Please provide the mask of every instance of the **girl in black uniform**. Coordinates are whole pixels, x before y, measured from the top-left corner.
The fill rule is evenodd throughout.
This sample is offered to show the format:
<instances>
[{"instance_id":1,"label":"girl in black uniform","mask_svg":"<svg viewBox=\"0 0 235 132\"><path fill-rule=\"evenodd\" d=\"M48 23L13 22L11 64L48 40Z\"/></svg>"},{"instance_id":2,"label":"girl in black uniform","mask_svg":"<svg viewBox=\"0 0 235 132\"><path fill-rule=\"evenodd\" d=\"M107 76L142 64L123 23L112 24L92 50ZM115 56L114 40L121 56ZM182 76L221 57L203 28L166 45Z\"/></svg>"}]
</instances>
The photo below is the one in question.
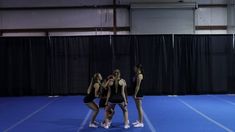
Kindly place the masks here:
<instances>
[{"instance_id":1,"label":"girl in black uniform","mask_svg":"<svg viewBox=\"0 0 235 132\"><path fill-rule=\"evenodd\" d=\"M123 112L125 124L124 127L126 129L130 128L128 118L127 102L127 98L125 94L125 87L126 85L124 80L120 78L120 70L117 69L113 71L114 78L110 83L110 87L108 92L107 101L106 99L107 110L110 108L113 108L114 110L115 105L118 104L122 110ZM109 121L106 117L106 120L104 128L108 129L109 127ZM108 105L108 102L112 103Z\"/></svg>"},{"instance_id":2,"label":"girl in black uniform","mask_svg":"<svg viewBox=\"0 0 235 132\"><path fill-rule=\"evenodd\" d=\"M109 84L112 79L113 81L114 76L112 75L110 75L103 81L101 90L100 91L100 95L99 108L105 108L106 105L105 104L107 99L108 91L110 87ZM113 113L114 115L114 111L111 107L109 110L106 110L105 115L104 121L102 123L101 121L101 126L104 127L105 125L105 120L107 117L110 121L112 118Z\"/></svg>"},{"instance_id":3,"label":"girl in black uniform","mask_svg":"<svg viewBox=\"0 0 235 132\"><path fill-rule=\"evenodd\" d=\"M143 120L143 116L142 101L143 95L142 86L143 78L144 78L142 65L140 64L139 64L134 67L135 75L134 79L133 80L133 84L134 96L133 96L135 101L138 113L138 119L137 121L133 123L134 127L144 127Z\"/></svg>"},{"instance_id":4,"label":"girl in black uniform","mask_svg":"<svg viewBox=\"0 0 235 132\"><path fill-rule=\"evenodd\" d=\"M93 109L93 113L90 124L89 123L89 127L97 128L98 126L97 127L98 123L95 121L97 114L98 116L99 111L99 107L98 106L93 100L99 96L99 90L101 86L101 83L102 77L100 73L96 73L91 80L90 84L87 91L87 94L84 98L84 102L92 111Z\"/></svg>"},{"instance_id":5,"label":"girl in black uniform","mask_svg":"<svg viewBox=\"0 0 235 132\"><path fill-rule=\"evenodd\" d=\"M106 79L105 78L102 84L102 86L100 90L100 96L99 107L101 108L105 108L105 104L107 99L108 89L109 91L109 85L108 85L111 79L112 80L114 78L113 75L109 75Z\"/></svg>"}]
</instances>

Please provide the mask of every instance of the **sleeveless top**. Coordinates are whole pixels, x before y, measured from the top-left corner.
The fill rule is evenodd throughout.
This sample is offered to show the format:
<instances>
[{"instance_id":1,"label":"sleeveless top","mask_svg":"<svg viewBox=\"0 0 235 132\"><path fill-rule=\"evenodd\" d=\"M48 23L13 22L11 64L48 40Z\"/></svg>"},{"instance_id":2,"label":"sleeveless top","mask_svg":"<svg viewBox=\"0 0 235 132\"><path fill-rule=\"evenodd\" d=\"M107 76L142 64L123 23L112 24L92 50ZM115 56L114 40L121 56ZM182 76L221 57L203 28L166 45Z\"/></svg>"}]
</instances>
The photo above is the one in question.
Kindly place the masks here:
<instances>
[{"instance_id":1,"label":"sleeveless top","mask_svg":"<svg viewBox=\"0 0 235 132\"><path fill-rule=\"evenodd\" d=\"M103 98L107 98L108 91L109 89L107 85L107 88L101 87L100 90L100 97Z\"/></svg>"},{"instance_id":2,"label":"sleeveless top","mask_svg":"<svg viewBox=\"0 0 235 132\"><path fill-rule=\"evenodd\" d=\"M110 86L111 93L110 96L109 102L114 103L120 103L124 102L124 99L122 95L122 87L119 83L120 79L116 82L118 83L116 87L115 85L116 85L114 80L114 82L112 86Z\"/></svg>"},{"instance_id":3,"label":"sleeveless top","mask_svg":"<svg viewBox=\"0 0 235 132\"><path fill-rule=\"evenodd\" d=\"M95 83L92 83L92 87L90 93L85 96L83 100L85 104L86 103L92 102L96 97L95 94L95 89L94 84L97 83L100 85L101 84L97 82L93 82Z\"/></svg>"},{"instance_id":4,"label":"sleeveless top","mask_svg":"<svg viewBox=\"0 0 235 132\"><path fill-rule=\"evenodd\" d=\"M140 84L139 89L137 93L136 97L143 97L143 88L142 90L143 80L145 79L142 79ZM135 91L137 83L137 79L138 75L142 74L142 75L144 74L140 73L138 74L133 78L133 82L132 83L134 84L132 84L134 95L135 93Z\"/></svg>"},{"instance_id":5,"label":"sleeveless top","mask_svg":"<svg viewBox=\"0 0 235 132\"><path fill-rule=\"evenodd\" d=\"M111 88L111 96L114 95L121 95L122 97L122 87L119 83L120 79L118 81L117 79L118 86L117 84L117 88L115 82L116 84L115 80L113 84L110 88Z\"/></svg>"},{"instance_id":6,"label":"sleeveless top","mask_svg":"<svg viewBox=\"0 0 235 132\"><path fill-rule=\"evenodd\" d=\"M99 85L99 89L102 88L100 86L102 85L98 82L94 82L93 84L92 82L92 87L90 92L89 95L91 97L95 97L95 89L94 84L98 83ZM98 90L98 91L99 91L100 90Z\"/></svg>"}]
</instances>

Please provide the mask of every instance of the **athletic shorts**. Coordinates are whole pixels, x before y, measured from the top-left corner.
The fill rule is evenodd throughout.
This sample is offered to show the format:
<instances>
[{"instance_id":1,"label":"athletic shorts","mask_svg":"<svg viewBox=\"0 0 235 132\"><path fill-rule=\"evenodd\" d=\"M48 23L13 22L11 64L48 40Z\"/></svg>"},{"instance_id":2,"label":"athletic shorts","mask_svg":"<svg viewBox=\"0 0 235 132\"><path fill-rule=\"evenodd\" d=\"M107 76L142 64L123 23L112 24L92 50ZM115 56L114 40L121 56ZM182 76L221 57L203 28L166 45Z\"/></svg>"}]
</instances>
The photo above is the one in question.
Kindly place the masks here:
<instances>
[{"instance_id":1,"label":"athletic shorts","mask_svg":"<svg viewBox=\"0 0 235 132\"><path fill-rule=\"evenodd\" d=\"M136 98L143 98L143 91L141 90L139 90L136 96Z\"/></svg>"},{"instance_id":2,"label":"athletic shorts","mask_svg":"<svg viewBox=\"0 0 235 132\"><path fill-rule=\"evenodd\" d=\"M120 95L114 95L109 98L109 102L114 103L115 104L124 102L124 100L122 96Z\"/></svg>"},{"instance_id":3,"label":"athletic shorts","mask_svg":"<svg viewBox=\"0 0 235 132\"><path fill-rule=\"evenodd\" d=\"M101 98L99 102L99 107L101 108L105 108L106 98Z\"/></svg>"},{"instance_id":4,"label":"athletic shorts","mask_svg":"<svg viewBox=\"0 0 235 132\"><path fill-rule=\"evenodd\" d=\"M96 98L94 96L90 95L86 95L83 100L84 103L88 103L93 102L93 100Z\"/></svg>"}]
</instances>

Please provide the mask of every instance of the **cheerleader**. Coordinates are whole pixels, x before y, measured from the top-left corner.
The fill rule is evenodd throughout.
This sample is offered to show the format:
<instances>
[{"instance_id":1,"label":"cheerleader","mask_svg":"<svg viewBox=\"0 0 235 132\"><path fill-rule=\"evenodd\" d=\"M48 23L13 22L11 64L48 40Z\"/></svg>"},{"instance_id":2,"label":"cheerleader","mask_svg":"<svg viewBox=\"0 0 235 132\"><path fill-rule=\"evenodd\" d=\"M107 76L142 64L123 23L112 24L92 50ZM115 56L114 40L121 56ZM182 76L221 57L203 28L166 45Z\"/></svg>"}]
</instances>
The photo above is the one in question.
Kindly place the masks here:
<instances>
[{"instance_id":1,"label":"cheerleader","mask_svg":"<svg viewBox=\"0 0 235 132\"><path fill-rule=\"evenodd\" d=\"M108 110L113 109L114 109L115 105L118 104L122 110L123 111L124 121L124 128L126 129L130 128L129 123L128 117L127 102L127 98L125 92L125 88L126 84L124 80L125 79L121 79L121 75L120 70L117 69L113 71L114 79L112 80L110 80L110 88L109 88L106 102L107 108L107 112L105 113L108 113ZM109 121L106 117L105 125L104 128L108 129L110 125L109 126ZM111 104L108 104L109 103Z\"/></svg>"},{"instance_id":2,"label":"cheerleader","mask_svg":"<svg viewBox=\"0 0 235 132\"><path fill-rule=\"evenodd\" d=\"M106 104L105 106L105 104L107 99L107 95L110 87L110 82L113 81L114 76L113 75L109 75L106 79L105 78L102 84L102 87L100 91L100 95L99 108L104 108L105 110L105 115L104 120L102 123L101 121L101 126L104 127L105 125L105 119L107 118L108 121L109 119L109 125L108 123L109 127L111 125L111 121L112 117L114 114L115 113L114 108L109 108L105 109Z\"/></svg>"},{"instance_id":3,"label":"cheerleader","mask_svg":"<svg viewBox=\"0 0 235 132\"><path fill-rule=\"evenodd\" d=\"M101 86L101 83L102 77L100 73L95 73L92 79L91 80L90 84L87 91L87 94L84 98L84 102L93 112L91 120L89 124L89 127L96 128L98 127L98 123L95 120L99 112L99 107L94 101L95 98L99 97L99 90Z\"/></svg>"},{"instance_id":4,"label":"cheerleader","mask_svg":"<svg viewBox=\"0 0 235 132\"><path fill-rule=\"evenodd\" d=\"M135 127L144 127L143 118L143 110L142 106L143 92L142 86L143 82L144 75L143 74L143 69L141 64L139 64L134 67L135 75L133 81L134 98L136 106L138 113L138 120L136 122L132 123L134 126Z\"/></svg>"}]
</instances>

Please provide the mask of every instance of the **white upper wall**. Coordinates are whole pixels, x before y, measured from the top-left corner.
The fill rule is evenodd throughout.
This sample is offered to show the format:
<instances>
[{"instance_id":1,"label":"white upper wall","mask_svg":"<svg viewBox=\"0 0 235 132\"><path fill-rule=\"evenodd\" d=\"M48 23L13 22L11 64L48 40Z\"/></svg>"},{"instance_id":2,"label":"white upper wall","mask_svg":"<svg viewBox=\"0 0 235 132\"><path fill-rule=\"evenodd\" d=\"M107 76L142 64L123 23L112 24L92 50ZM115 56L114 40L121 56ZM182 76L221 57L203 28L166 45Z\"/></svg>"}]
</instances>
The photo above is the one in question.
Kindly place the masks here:
<instances>
[{"instance_id":1,"label":"white upper wall","mask_svg":"<svg viewBox=\"0 0 235 132\"><path fill-rule=\"evenodd\" d=\"M235 33L235 0L228 0L228 6L227 10L228 14L227 13L228 19L227 18L228 23L228 33Z\"/></svg>"},{"instance_id":2,"label":"white upper wall","mask_svg":"<svg viewBox=\"0 0 235 132\"><path fill-rule=\"evenodd\" d=\"M113 1L111 0L0 0L0 7L36 7L55 6L78 6L95 5L108 5L112 4ZM117 4L127 4L129 5L131 3L139 3L158 2L177 2L180 0L117 0ZM199 4L226 4L227 2L227 0L182 0L185 2L195 2Z\"/></svg>"},{"instance_id":3,"label":"white upper wall","mask_svg":"<svg viewBox=\"0 0 235 132\"><path fill-rule=\"evenodd\" d=\"M58 9L48 10L44 9L46 10L12 10L0 11L0 28L3 29L19 29L40 28L69 28L90 27L112 27L113 23L113 13L112 9ZM120 26L129 26L129 14L127 9L118 9L117 12L117 25Z\"/></svg>"},{"instance_id":4,"label":"white upper wall","mask_svg":"<svg viewBox=\"0 0 235 132\"><path fill-rule=\"evenodd\" d=\"M124 4L137 3L141 3L156 2L177 2L180 0L116 0L120 2L118 3ZM227 2L227 0L182 0L185 2L195 2L199 4L226 4Z\"/></svg>"},{"instance_id":5,"label":"white upper wall","mask_svg":"<svg viewBox=\"0 0 235 132\"><path fill-rule=\"evenodd\" d=\"M35 9L31 10L24 10L0 10L0 29L16 29L39 28L68 28L91 27L113 27L113 13L112 9L51 9L39 10ZM230 9L230 14L225 7L216 7L208 8L199 8L195 10L195 14L193 22L190 22L188 27L191 27L190 32L191 34L193 31L193 26L214 25L226 25L235 26L234 22L235 20L234 12L235 8L234 7ZM68 7L72 6L107 5L111 5L114 0L0 0L0 7L61 7L59 6ZM129 10L124 8L120 9L117 9L117 25L122 27L123 26L130 26L131 18ZM117 0L117 4L125 4L129 5L132 3L138 3L161 2L176 2L180 0ZM182 0L185 2L195 2L199 4L226 4L227 0ZM160 34L162 31L169 31L170 34L174 26L178 26L177 23L170 26L164 25L165 30L158 30ZM202 31L195 31L195 33L214 33L217 31L204 30ZM161 26L161 24L166 24L170 21L164 21L155 26ZM167 14L162 12L161 16L170 16ZM147 21L144 23L146 26L151 22ZM218 31L218 33L223 33L227 31ZM229 1L234 3L235 0L229 0ZM175 21L178 21L176 16ZM145 22L143 20L141 23ZM146 15L140 14L144 16Z\"/></svg>"},{"instance_id":6,"label":"white upper wall","mask_svg":"<svg viewBox=\"0 0 235 132\"><path fill-rule=\"evenodd\" d=\"M0 0L0 7L49 7L54 6L52 7L61 6L79 6L96 5L108 5L112 4L112 0Z\"/></svg>"},{"instance_id":7,"label":"white upper wall","mask_svg":"<svg viewBox=\"0 0 235 132\"><path fill-rule=\"evenodd\" d=\"M113 27L113 9L73 9L46 9L18 10L0 10L0 29L19 29L40 28L69 28L92 27ZM108 5L112 4L113 0L0 0L0 7L49 7L54 6L52 7L61 6L65 7L68 6L76 6L99 5ZM129 26L129 13L128 9L121 8L123 9L117 9L117 25L122 27Z\"/></svg>"},{"instance_id":8,"label":"white upper wall","mask_svg":"<svg viewBox=\"0 0 235 132\"><path fill-rule=\"evenodd\" d=\"M131 33L134 34L193 34L194 32L194 10L192 9L131 9Z\"/></svg>"},{"instance_id":9,"label":"white upper wall","mask_svg":"<svg viewBox=\"0 0 235 132\"><path fill-rule=\"evenodd\" d=\"M104 27L111 26L112 24L112 17L113 13L112 10L104 9L94 9L96 10L90 9L69 9L63 10L57 9L55 10L23 10L1 11L1 23L0 28L3 29L12 29L33 28L59 28L57 27L64 28L86 27Z\"/></svg>"},{"instance_id":10,"label":"white upper wall","mask_svg":"<svg viewBox=\"0 0 235 132\"><path fill-rule=\"evenodd\" d=\"M195 14L195 25L200 25L198 26L203 25L227 25L227 10L226 8L218 7L214 8L216 7L212 8L200 8L196 9Z\"/></svg>"}]
</instances>

